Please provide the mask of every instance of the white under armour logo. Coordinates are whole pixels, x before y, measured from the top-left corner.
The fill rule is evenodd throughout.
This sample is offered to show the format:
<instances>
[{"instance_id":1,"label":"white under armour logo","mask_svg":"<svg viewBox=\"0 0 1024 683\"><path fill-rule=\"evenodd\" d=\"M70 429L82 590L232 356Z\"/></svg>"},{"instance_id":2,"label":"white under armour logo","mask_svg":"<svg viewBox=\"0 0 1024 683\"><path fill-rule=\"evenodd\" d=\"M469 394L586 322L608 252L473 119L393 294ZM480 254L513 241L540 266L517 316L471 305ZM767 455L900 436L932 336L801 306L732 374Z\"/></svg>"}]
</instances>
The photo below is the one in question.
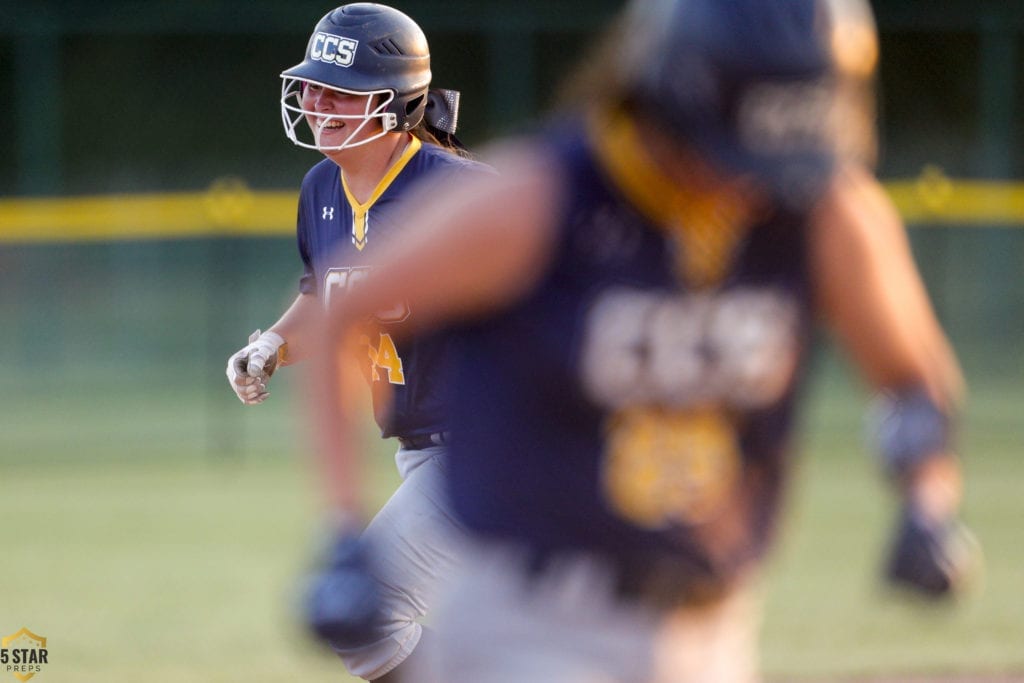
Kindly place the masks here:
<instances>
[{"instance_id":1,"label":"white under armour logo","mask_svg":"<svg viewBox=\"0 0 1024 683\"><path fill-rule=\"evenodd\" d=\"M334 207L324 206L322 215L323 219L329 220L333 220Z\"/></svg>"}]
</instances>

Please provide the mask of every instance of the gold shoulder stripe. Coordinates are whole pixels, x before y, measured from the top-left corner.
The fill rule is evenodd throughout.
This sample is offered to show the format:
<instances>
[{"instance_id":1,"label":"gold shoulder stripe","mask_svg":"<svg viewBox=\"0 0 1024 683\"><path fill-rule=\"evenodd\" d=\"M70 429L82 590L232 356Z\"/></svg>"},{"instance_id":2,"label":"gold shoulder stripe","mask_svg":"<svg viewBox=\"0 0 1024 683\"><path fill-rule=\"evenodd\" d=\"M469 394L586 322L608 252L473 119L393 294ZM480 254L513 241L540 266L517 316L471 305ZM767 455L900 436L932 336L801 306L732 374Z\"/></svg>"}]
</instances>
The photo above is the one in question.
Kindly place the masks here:
<instances>
[{"instance_id":1,"label":"gold shoulder stripe","mask_svg":"<svg viewBox=\"0 0 1024 683\"><path fill-rule=\"evenodd\" d=\"M724 193L701 193L692 191L675 182L662 172L644 148L634 122L627 114L615 110L590 119L588 133L598 161L625 197L651 222L668 233L676 243L677 272L691 285L697 287L715 286L724 278L736 247L750 226L750 216L745 204Z\"/></svg>"}]
</instances>

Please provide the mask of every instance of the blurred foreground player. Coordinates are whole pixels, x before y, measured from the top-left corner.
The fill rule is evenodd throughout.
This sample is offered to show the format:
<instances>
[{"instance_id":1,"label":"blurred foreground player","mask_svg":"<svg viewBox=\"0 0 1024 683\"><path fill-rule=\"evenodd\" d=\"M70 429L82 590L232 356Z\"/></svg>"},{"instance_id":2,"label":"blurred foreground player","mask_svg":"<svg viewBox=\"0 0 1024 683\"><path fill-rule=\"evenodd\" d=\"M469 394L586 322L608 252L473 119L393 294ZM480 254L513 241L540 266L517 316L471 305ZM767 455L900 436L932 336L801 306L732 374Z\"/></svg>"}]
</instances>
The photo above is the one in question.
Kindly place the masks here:
<instances>
[{"instance_id":1,"label":"blurred foreground player","mask_svg":"<svg viewBox=\"0 0 1024 683\"><path fill-rule=\"evenodd\" d=\"M307 356L316 312L357 285L389 242L400 240L407 226L398 216L406 203L411 185L429 175L454 183L465 175L483 172L484 166L465 159L454 136L457 114L457 92L428 89L431 79L428 43L416 22L396 9L373 3L352 3L330 11L316 25L302 62L282 73L281 112L286 134L295 144L320 151L326 158L312 168L303 180L299 201L297 235L304 271L296 300L274 325L229 359L226 375L243 404L259 404L268 397L267 384L276 368ZM375 415L384 437L397 437L400 447L395 457L403 482L363 534L390 551L372 567L361 554L360 520L338 516L339 537L326 561L328 572L314 580L309 603L315 628L339 654L350 672L368 680L394 680L414 648L422 655L422 626L416 621L426 613L437 581L450 571L455 555L452 538L459 530L443 506L441 469L446 431L438 383L448 351L445 340L431 336L409 338L398 333L415 314L402 304L375 309L358 353L372 388ZM351 601L337 598L337 569L359 568ZM332 416L335 423L353 418L354 410ZM434 680L421 673L423 683Z\"/></svg>"},{"instance_id":2,"label":"blurred foreground player","mask_svg":"<svg viewBox=\"0 0 1024 683\"><path fill-rule=\"evenodd\" d=\"M511 143L494 159L502 175L473 180L418 211L415 229L387 253L354 299L329 310L327 341L346 336L362 314L396 300L408 300L419 324L450 325L455 342L450 392L451 458L447 473L454 512L471 533L471 547L438 617L444 680L478 683L567 682L746 683L757 680L757 582L771 542L791 457L792 428L816 320L831 328L865 377L884 397L875 426L881 460L904 504L886 570L888 578L927 596L948 595L959 587L972 563L957 516L961 495L960 471L951 445L952 421L962 389L958 365L929 305L898 216L873 175L874 135L872 80L878 50L871 12L861 0L636 0L578 87L575 111L537 136ZM354 510L360 505L352 469L359 449L329 422L338 394L321 381L319 439L338 464L333 487Z\"/></svg>"}]
</instances>

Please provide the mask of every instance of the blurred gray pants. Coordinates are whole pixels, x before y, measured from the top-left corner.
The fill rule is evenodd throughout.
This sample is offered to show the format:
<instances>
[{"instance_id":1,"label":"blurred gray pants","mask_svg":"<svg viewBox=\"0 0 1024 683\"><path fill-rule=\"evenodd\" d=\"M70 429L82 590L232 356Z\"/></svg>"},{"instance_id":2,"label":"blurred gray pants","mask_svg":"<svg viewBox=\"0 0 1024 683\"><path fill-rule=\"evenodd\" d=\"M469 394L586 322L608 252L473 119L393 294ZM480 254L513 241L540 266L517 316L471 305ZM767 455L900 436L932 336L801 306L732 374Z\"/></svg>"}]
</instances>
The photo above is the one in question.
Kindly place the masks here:
<instances>
[{"instance_id":1,"label":"blurred gray pants","mask_svg":"<svg viewBox=\"0 0 1024 683\"><path fill-rule=\"evenodd\" d=\"M680 608L660 615L634 601L628 603L615 595L612 573L592 558L579 556L553 563L535 576L528 575L522 554L508 549L474 543L465 550L455 577L449 583L436 612L441 677L443 681L460 683L750 683L757 681L757 642L760 605L753 585L732 593L720 602L698 608Z\"/></svg>"},{"instance_id":2,"label":"blurred gray pants","mask_svg":"<svg viewBox=\"0 0 1024 683\"><path fill-rule=\"evenodd\" d=\"M457 553L456 545L461 531L447 511L443 477L443 462L446 451L442 446L416 450L399 449L395 457L403 482L370 523L364 533L379 553L378 559L381 570L377 577L385 604L389 636L372 644L356 648L334 647L352 675L372 680L388 673L407 658L420 640L422 628L418 622L434 604L438 582L451 575ZM433 683L436 679L432 672L422 671L416 683Z\"/></svg>"}]
</instances>

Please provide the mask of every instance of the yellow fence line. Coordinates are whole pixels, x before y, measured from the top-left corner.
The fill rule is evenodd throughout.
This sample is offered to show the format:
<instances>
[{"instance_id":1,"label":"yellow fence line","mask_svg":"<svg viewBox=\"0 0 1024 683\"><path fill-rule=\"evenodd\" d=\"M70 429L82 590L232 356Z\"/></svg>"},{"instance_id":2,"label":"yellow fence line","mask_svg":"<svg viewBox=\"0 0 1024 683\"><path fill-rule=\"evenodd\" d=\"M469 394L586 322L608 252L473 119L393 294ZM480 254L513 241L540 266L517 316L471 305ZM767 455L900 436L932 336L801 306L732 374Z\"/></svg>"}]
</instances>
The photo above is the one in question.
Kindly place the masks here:
<instances>
[{"instance_id":1,"label":"yellow fence line","mask_svg":"<svg viewBox=\"0 0 1024 683\"><path fill-rule=\"evenodd\" d=\"M54 198L26 198L0 199L0 242L15 243L196 238L219 236L288 236L294 233L297 199L296 191L253 191L236 179L215 182L208 191L193 193L139 194ZM885 187L908 224L935 225L1024 227L1024 183L952 180L933 169L927 169L919 178L886 182Z\"/></svg>"},{"instance_id":2,"label":"yellow fence line","mask_svg":"<svg viewBox=\"0 0 1024 683\"><path fill-rule=\"evenodd\" d=\"M916 224L980 226L1000 225L1006 227L1024 227L1024 183L963 180L951 180L937 167L927 166L918 178L886 182L886 188L907 224Z\"/></svg>"},{"instance_id":3,"label":"yellow fence line","mask_svg":"<svg viewBox=\"0 0 1024 683\"><path fill-rule=\"evenodd\" d=\"M26 198L0 200L0 242L29 242L170 239L221 236L284 236L294 234L298 195L295 191L252 192L240 184L215 184L208 192L98 196L42 199Z\"/></svg>"}]
</instances>

